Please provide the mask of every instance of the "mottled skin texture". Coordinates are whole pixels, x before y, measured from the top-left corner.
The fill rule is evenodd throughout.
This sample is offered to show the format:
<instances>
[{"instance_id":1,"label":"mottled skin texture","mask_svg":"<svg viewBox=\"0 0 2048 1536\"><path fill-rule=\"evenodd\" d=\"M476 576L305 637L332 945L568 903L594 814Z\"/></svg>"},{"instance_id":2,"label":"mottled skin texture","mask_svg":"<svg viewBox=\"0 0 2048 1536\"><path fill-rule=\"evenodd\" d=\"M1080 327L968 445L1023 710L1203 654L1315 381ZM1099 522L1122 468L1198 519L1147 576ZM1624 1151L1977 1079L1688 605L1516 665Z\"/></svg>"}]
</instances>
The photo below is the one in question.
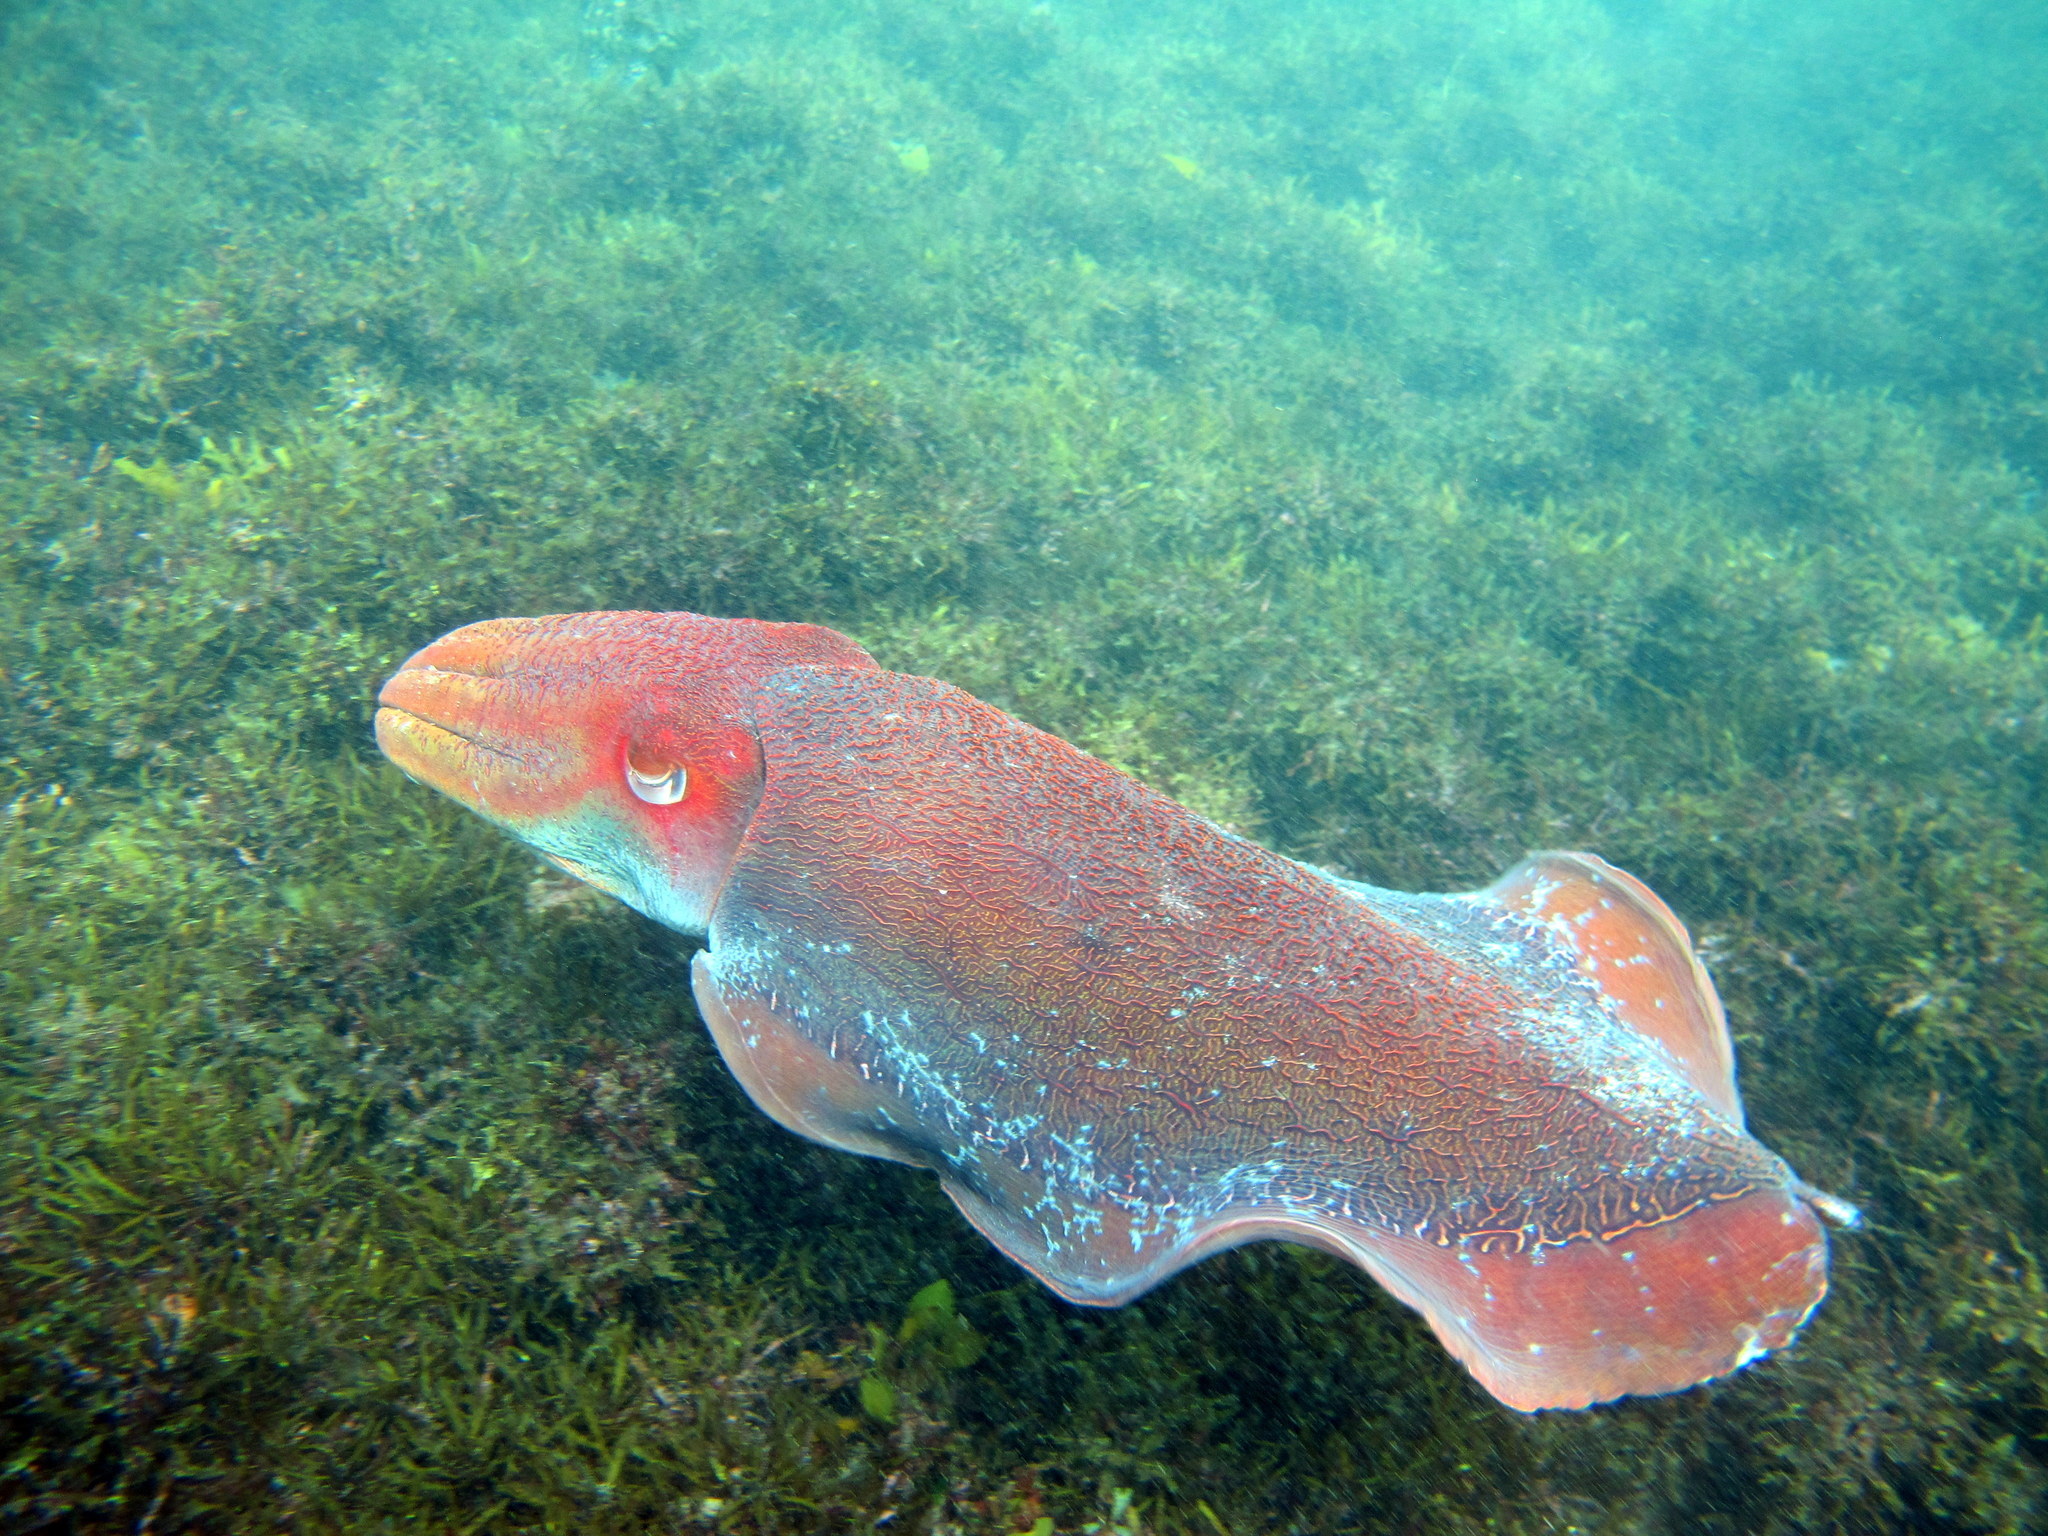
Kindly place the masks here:
<instances>
[{"instance_id":1,"label":"mottled skin texture","mask_svg":"<svg viewBox=\"0 0 2048 1536\"><path fill-rule=\"evenodd\" d=\"M1808 1189L1743 1129L1721 1010L1674 917L1635 881L1586 855L1538 855L1484 893L1417 897L1346 883L1234 837L1092 758L940 682L888 673L830 631L673 615L584 615L473 626L427 648L386 686L378 734L393 759L654 917L709 939L693 968L700 1008L732 1069L763 1109L794 1130L839 1147L930 1167L981 1231L1069 1300L1118 1304L1214 1250L1268 1236L1313 1243L1361 1263L1427 1320L1488 1388L1517 1408L1570 1406L1701 1382L1787 1342L1824 1294L1826 1245ZM690 791L675 805L642 804L625 779L685 766Z\"/></svg>"}]
</instances>

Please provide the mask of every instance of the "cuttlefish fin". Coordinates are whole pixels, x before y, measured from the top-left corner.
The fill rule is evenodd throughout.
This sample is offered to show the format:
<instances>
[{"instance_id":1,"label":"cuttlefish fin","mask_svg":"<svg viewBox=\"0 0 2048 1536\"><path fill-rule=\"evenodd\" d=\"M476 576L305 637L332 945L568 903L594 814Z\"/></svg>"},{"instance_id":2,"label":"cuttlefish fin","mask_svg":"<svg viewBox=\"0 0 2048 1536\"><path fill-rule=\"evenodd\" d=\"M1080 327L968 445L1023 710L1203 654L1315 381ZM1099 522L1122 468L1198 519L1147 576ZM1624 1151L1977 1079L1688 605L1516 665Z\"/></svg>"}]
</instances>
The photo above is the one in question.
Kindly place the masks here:
<instances>
[{"instance_id":1,"label":"cuttlefish fin","mask_svg":"<svg viewBox=\"0 0 2048 1536\"><path fill-rule=\"evenodd\" d=\"M1826 1293L1827 1238L1811 1207L1794 1189L1765 1187L1696 1208L1681 1217L1611 1237L1584 1237L1559 1246L1525 1249L1470 1241L1441 1246L1425 1238L1376 1232L1366 1236L1352 1255L1397 1297L1422 1313L1441 1341L1495 1397L1517 1410L1580 1408L1626 1395L1669 1393L1723 1376L1791 1342Z\"/></svg>"},{"instance_id":2,"label":"cuttlefish fin","mask_svg":"<svg viewBox=\"0 0 2048 1536\"><path fill-rule=\"evenodd\" d=\"M1739 1128L1744 1115L1735 1084L1734 1054L1725 1014L1713 982L1694 953L1687 931L1669 907L1642 882L1594 855L1577 852L1539 852L1526 858L1478 895L1547 930L1573 954L1580 971L1601 989L1622 1021L1663 1047L1692 1086Z\"/></svg>"},{"instance_id":3,"label":"cuttlefish fin","mask_svg":"<svg viewBox=\"0 0 2048 1536\"><path fill-rule=\"evenodd\" d=\"M1671 1393L1727 1374L1790 1342L1826 1293L1827 1238L1808 1201L1792 1189L1764 1187L1694 1209L1680 1218L1609 1237L1587 1236L1562 1245L1518 1248L1510 1240L1445 1242L1325 1212L1311 1215L1251 1204L1214 1214L1179 1239L1133 1227L1127 1214L1113 1204L1098 1207L1089 1223L1064 1222L1057 1241L1046 1223L1021 1217L1014 1205L948 1176L944 1187L966 1217L998 1247L1070 1302L1119 1306L1204 1257L1247 1243L1278 1239L1326 1250L1364 1268L1394 1297L1420 1313L1449 1352L1495 1397L1519 1411L1585 1407L1625 1395Z\"/></svg>"}]
</instances>

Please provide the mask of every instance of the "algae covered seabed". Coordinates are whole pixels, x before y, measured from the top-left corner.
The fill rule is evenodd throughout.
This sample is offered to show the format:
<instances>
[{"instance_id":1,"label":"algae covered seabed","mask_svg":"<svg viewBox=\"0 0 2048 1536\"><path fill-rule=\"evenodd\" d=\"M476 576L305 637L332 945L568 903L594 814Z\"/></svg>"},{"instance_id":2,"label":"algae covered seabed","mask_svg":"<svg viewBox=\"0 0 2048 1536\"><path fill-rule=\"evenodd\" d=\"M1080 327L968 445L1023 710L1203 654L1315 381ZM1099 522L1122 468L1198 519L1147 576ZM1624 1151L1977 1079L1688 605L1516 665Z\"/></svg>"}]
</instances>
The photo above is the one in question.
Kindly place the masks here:
<instances>
[{"instance_id":1,"label":"algae covered seabed","mask_svg":"<svg viewBox=\"0 0 2048 1536\"><path fill-rule=\"evenodd\" d=\"M410 4L47 2L0 20L0 806L0 1526L23 1531L1435 1532L2019 1532L2048 1519L2048 892L2044 887L2048 566L2048 36L2035 6L1586 0L1033 6L970 0ZM379 761L366 735L374 684L416 644L471 618L601 606L682 608L834 624L895 668L947 677L1282 850L1385 885L1470 888L1533 847L1588 847L1647 878L1691 924L1729 1001L1758 1135L1869 1218L1837 1243L1834 1293L1796 1348L1715 1388L1579 1414L1515 1417L1477 1391L1412 1318L1337 1261L1272 1244L1214 1259L1121 1312L1068 1309L993 1254L922 1175L801 1144L748 1106L703 1038L670 937L572 885Z\"/></svg>"}]
</instances>

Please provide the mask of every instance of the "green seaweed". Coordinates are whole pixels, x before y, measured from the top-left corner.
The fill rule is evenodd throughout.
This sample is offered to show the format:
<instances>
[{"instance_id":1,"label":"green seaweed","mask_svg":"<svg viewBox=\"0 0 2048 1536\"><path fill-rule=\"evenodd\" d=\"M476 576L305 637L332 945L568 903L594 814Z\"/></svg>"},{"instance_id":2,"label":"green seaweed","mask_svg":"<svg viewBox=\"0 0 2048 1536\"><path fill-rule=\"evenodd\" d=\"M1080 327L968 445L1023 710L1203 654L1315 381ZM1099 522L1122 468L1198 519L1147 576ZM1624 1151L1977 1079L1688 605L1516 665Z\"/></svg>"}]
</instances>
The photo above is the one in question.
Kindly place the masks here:
<instances>
[{"instance_id":1,"label":"green seaweed","mask_svg":"<svg viewBox=\"0 0 2048 1536\"><path fill-rule=\"evenodd\" d=\"M2024 1532L2048 1505L2048 863L2048 564L2040 35L2015 8L1592 4L1031 7L991 0L333 8L27 3L0 24L0 648L0 1524L42 1530L1158 1532ZM955 681L1288 853L1390 885L1471 887L1534 846L1589 846L1649 879L1689 922L1731 1006L1751 1122L1808 1177L1863 1204L1870 1226L1836 1243L1834 1293L1797 1346L1717 1387L1575 1415L1509 1416L1347 1265L1272 1244L1218 1257L1124 1310L1068 1309L990 1252L922 1175L796 1142L747 1105L701 1032L677 943L399 778L366 740L373 688L415 646L471 618L598 606L681 608L837 624L894 666Z\"/></svg>"}]
</instances>

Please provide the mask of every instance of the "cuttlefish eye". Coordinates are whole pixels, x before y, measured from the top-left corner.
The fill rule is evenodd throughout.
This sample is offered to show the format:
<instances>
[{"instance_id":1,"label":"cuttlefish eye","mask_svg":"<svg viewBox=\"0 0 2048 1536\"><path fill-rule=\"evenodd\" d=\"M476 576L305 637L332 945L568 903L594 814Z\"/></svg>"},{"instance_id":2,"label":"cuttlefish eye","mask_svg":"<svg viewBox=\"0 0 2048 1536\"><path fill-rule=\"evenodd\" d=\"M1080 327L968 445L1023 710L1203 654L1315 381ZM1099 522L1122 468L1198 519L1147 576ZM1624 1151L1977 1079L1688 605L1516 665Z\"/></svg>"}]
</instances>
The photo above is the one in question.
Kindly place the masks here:
<instances>
[{"instance_id":1,"label":"cuttlefish eye","mask_svg":"<svg viewBox=\"0 0 2048 1536\"><path fill-rule=\"evenodd\" d=\"M625 766L626 781L633 794L644 802L657 805L669 805L681 801L687 789L688 777L686 768L679 765L663 773L653 774L643 773L629 761Z\"/></svg>"}]
</instances>

